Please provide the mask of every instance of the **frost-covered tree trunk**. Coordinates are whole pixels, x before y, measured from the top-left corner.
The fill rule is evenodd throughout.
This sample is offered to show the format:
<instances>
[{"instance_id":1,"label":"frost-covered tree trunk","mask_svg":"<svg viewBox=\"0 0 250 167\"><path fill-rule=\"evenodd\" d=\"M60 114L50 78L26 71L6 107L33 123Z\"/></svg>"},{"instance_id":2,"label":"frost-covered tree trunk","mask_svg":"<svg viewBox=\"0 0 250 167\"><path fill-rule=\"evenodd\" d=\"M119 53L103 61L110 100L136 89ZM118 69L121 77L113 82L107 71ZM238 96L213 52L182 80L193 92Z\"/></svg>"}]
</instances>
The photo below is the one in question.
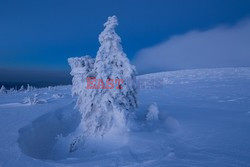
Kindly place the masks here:
<instances>
[{"instance_id":1,"label":"frost-covered tree trunk","mask_svg":"<svg viewBox=\"0 0 250 167\"><path fill-rule=\"evenodd\" d=\"M137 97L135 76L136 72L134 66L131 65L126 55L123 51L120 37L115 33L115 28L118 24L116 15L108 18L108 21L104 24L105 28L103 32L99 36L100 47L97 53L93 68L88 74L83 76L94 78L98 81L109 82L115 83L115 85L108 88L101 84L102 86L96 89L86 89L81 86L78 88L86 90L78 91L79 96L77 106L82 115L82 119L76 136L71 144L70 149L72 151L76 149L78 143L82 141L84 138L89 136L94 137L99 137L103 136L112 129L127 129L127 124L129 120L133 115L134 110L137 106Z\"/></svg>"}]
</instances>

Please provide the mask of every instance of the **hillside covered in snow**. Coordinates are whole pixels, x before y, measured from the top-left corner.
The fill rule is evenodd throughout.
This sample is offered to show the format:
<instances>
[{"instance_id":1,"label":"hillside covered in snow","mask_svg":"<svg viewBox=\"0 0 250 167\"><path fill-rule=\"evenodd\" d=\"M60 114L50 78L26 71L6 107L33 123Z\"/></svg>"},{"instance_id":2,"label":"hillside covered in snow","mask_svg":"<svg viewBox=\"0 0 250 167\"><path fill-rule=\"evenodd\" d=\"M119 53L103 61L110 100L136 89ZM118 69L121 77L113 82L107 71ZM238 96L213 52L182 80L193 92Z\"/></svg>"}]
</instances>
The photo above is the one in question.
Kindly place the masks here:
<instances>
[{"instance_id":1,"label":"hillside covered in snow","mask_svg":"<svg viewBox=\"0 0 250 167\"><path fill-rule=\"evenodd\" d=\"M129 132L125 135L111 136L110 140L98 140L87 143L85 147L72 153L66 152L60 142L60 138L67 135L75 130L80 122L79 112L74 109L76 99L71 97L71 86L61 86L29 90L15 91L0 94L0 166L8 167L23 166L41 166L45 167L56 166L167 166L240 166L250 166L250 68L223 68L221 69L203 69L165 72L138 76L137 80L139 107L136 111L136 121ZM152 105L154 101L156 106Z\"/></svg>"}]
</instances>

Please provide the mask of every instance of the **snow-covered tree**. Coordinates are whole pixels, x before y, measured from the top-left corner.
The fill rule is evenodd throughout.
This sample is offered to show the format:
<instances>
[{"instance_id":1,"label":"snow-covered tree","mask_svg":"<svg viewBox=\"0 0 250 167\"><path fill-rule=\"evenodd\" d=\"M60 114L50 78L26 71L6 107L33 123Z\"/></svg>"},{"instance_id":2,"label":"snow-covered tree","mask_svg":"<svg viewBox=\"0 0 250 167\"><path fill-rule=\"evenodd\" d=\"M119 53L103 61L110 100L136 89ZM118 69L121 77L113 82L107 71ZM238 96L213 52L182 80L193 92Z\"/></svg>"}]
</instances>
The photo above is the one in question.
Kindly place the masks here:
<instances>
[{"instance_id":1,"label":"snow-covered tree","mask_svg":"<svg viewBox=\"0 0 250 167\"><path fill-rule=\"evenodd\" d=\"M35 89L34 87L28 84L27 87L26 92L29 92Z\"/></svg>"},{"instance_id":2,"label":"snow-covered tree","mask_svg":"<svg viewBox=\"0 0 250 167\"><path fill-rule=\"evenodd\" d=\"M116 16L108 17L108 21L104 24L105 28L103 32L99 36L100 47L97 53L93 71L94 71L90 77L95 77L96 79L100 79L105 82L109 79L124 81L121 89L117 88L109 89L97 89L89 90L87 96L81 97L85 99L83 102L78 104L83 117L83 120L82 120L84 128L89 134L94 135L104 135L107 130L114 126L124 127L126 123L128 118L133 111L137 105L136 96L135 73L135 69L130 63L126 55L123 51L121 44L121 40L119 36L115 33L115 28L118 24Z\"/></svg>"},{"instance_id":3,"label":"snow-covered tree","mask_svg":"<svg viewBox=\"0 0 250 167\"><path fill-rule=\"evenodd\" d=\"M82 115L82 120L78 129L80 134L75 137L70 147L71 151L75 150L78 143L86 136L93 136L97 137L103 136L112 129L127 129L127 123L133 115L134 110L137 106L137 97L135 77L136 72L134 66L131 65L126 55L123 51L120 37L115 33L115 28L118 24L116 15L108 18L108 21L104 24L105 28L103 32L99 36L100 47L99 47L92 71L88 73L87 77L94 78L99 81L117 83L112 87L108 87L102 83L100 89L87 89L81 92L77 102L77 106ZM85 89L81 85L79 89Z\"/></svg>"},{"instance_id":4,"label":"snow-covered tree","mask_svg":"<svg viewBox=\"0 0 250 167\"><path fill-rule=\"evenodd\" d=\"M24 98L23 103L24 104L31 105L42 104L47 103L47 100L43 99L41 99L39 98L40 94L34 94L34 95L27 97Z\"/></svg>"},{"instance_id":5,"label":"snow-covered tree","mask_svg":"<svg viewBox=\"0 0 250 167\"><path fill-rule=\"evenodd\" d=\"M11 88L10 87L9 92L12 93L17 91L15 87Z\"/></svg>"},{"instance_id":6,"label":"snow-covered tree","mask_svg":"<svg viewBox=\"0 0 250 167\"><path fill-rule=\"evenodd\" d=\"M22 85L19 90L20 91L24 91L25 90L23 85Z\"/></svg>"},{"instance_id":7,"label":"snow-covered tree","mask_svg":"<svg viewBox=\"0 0 250 167\"><path fill-rule=\"evenodd\" d=\"M148 109L148 111L146 116L146 120L150 121L159 120L159 111L156 103L154 103L150 105Z\"/></svg>"},{"instance_id":8,"label":"snow-covered tree","mask_svg":"<svg viewBox=\"0 0 250 167\"><path fill-rule=\"evenodd\" d=\"M4 86L3 84L0 90L0 93L7 93L7 90Z\"/></svg>"},{"instance_id":9,"label":"snow-covered tree","mask_svg":"<svg viewBox=\"0 0 250 167\"><path fill-rule=\"evenodd\" d=\"M81 91L85 90L84 89L84 85L86 88L86 78L88 74L92 71L94 62L94 58L93 60L90 56L84 56L82 57L78 57L70 58L69 57L68 62L72 69L70 74L73 76L72 83L72 94L73 96L78 95L80 95Z\"/></svg>"}]
</instances>

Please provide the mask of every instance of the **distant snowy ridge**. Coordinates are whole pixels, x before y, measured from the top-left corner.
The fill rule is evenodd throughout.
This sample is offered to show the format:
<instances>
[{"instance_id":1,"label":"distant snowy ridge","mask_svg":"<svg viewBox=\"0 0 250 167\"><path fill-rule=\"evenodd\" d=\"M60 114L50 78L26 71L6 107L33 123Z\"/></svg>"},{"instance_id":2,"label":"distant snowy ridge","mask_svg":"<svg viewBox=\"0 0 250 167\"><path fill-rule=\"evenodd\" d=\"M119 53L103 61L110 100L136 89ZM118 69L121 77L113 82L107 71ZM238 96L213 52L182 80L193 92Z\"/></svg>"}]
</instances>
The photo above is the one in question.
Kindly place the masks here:
<instances>
[{"instance_id":1,"label":"distant snowy ridge","mask_svg":"<svg viewBox=\"0 0 250 167\"><path fill-rule=\"evenodd\" d=\"M237 68L220 68L200 69L180 70L174 71L170 71L154 73L147 74L141 75L136 76L137 84L138 87L143 89L146 88L155 88L162 87L173 84L183 84L194 83L202 81L224 81L228 79L243 79L250 80L250 67L239 67ZM39 88L40 89L45 89L45 90L53 88L54 89L60 89L64 88L69 90L71 89L71 85L62 85L58 86L45 88Z\"/></svg>"},{"instance_id":2,"label":"distant snowy ridge","mask_svg":"<svg viewBox=\"0 0 250 167\"><path fill-rule=\"evenodd\" d=\"M163 87L170 84L182 84L195 83L200 81L204 82L205 81L224 81L228 79L238 79L242 78L245 79L250 80L250 67L241 67L237 68L220 68L202 69L180 70L155 73L141 75L137 76L137 86L140 88L158 88Z\"/></svg>"}]
</instances>

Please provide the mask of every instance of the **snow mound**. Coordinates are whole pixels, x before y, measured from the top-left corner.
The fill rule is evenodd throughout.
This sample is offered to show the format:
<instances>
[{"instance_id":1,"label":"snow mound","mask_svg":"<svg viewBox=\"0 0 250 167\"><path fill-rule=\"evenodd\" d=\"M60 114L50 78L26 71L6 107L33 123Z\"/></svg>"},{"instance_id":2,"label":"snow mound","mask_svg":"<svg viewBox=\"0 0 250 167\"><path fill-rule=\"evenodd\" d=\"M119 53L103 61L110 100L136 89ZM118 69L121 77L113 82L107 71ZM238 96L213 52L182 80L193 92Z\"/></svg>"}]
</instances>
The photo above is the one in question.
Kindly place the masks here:
<instances>
[{"instance_id":1,"label":"snow mound","mask_svg":"<svg viewBox=\"0 0 250 167\"><path fill-rule=\"evenodd\" d=\"M72 112L74 105L69 106L64 108L57 111L51 112L41 116L35 120L30 124L20 129L19 132L18 143L23 153L34 158L39 159L48 159L53 160L65 158L59 153L54 152L53 150L59 136L65 136L75 130L78 125L80 121L80 117L79 112Z\"/></svg>"},{"instance_id":2,"label":"snow mound","mask_svg":"<svg viewBox=\"0 0 250 167\"><path fill-rule=\"evenodd\" d=\"M167 130L167 131L172 132L178 132L180 130L180 126L181 127L179 122L174 118L170 116L165 120L165 122L164 123Z\"/></svg>"}]
</instances>

